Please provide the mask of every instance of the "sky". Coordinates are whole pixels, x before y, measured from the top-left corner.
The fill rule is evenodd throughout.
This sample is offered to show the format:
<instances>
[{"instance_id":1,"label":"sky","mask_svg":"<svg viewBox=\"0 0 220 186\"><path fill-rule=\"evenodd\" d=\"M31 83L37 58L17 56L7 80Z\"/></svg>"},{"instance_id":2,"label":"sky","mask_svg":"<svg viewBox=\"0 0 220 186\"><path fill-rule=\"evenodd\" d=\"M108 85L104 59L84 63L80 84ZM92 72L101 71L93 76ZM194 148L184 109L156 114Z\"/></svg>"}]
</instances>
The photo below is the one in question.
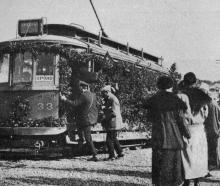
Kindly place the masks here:
<instances>
[{"instance_id":1,"label":"sky","mask_svg":"<svg viewBox=\"0 0 220 186\"><path fill-rule=\"evenodd\" d=\"M101 21L103 28L110 38L125 44L129 41L129 45L139 49L143 48L145 52L155 55L164 59L163 65L169 68L172 63L176 62L178 71L183 74L190 71L194 72L199 79L215 81L220 79L220 0L92 0ZM82 25L87 30L98 34L100 28L92 8L89 0L0 0L0 41L14 38L16 36L17 22L20 19L28 19L46 17L48 23L56 23L67 24L74 23Z\"/></svg>"}]
</instances>

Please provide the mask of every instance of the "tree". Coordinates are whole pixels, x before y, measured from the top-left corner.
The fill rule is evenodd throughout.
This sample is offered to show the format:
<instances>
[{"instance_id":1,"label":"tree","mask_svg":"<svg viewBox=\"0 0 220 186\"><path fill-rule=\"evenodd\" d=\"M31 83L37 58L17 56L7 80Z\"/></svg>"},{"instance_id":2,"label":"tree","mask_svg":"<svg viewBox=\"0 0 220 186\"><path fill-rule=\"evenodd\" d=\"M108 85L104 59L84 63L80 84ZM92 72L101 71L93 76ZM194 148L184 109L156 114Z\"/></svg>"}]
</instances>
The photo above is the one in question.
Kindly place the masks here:
<instances>
[{"instance_id":1,"label":"tree","mask_svg":"<svg viewBox=\"0 0 220 186\"><path fill-rule=\"evenodd\" d=\"M177 67L176 63L174 63L170 66L169 73L174 82L174 89L178 88L177 87L178 82L181 80L181 74L177 71Z\"/></svg>"}]
</instances>

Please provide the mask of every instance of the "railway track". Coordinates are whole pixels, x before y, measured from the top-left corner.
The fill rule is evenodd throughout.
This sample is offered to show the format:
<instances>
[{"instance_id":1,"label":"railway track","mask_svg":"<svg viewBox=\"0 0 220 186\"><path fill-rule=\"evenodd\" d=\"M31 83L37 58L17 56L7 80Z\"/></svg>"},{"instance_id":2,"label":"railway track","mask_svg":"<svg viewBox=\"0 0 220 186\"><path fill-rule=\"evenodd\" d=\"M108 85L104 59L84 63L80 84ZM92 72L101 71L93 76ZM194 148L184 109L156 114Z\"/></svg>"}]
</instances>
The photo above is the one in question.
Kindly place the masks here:
<instances>
[{"instance_id":1,"label":"railway track","mask_svg":"<svg viewBox=\"0 0 220 186\"><path fill-rule=\"evenodd\" d=\"M82 147L83 148L79 148L76 135L74 135L74 139L70 139L70 137L64 133L63 135L45 136L29 136L24 139L17 136L12 138L6 139L1 139L0 148L0 157L3 159L7 159L26 158L24 159L40 158L44 159L51 158L63 158L77 156L86 155L90 154L85 142ZM118 137L120 143L122 148L128 148L134 150L140 147L150 147L150 139L146 137L146 133L131 132L127 131L128 132L119 132ZM106 133L102 131L93 132L92 136L93 138L94 144L99 154L100 153L107 153L107 148L105 142L106 137Z\"/></svg>"}]
</instances>

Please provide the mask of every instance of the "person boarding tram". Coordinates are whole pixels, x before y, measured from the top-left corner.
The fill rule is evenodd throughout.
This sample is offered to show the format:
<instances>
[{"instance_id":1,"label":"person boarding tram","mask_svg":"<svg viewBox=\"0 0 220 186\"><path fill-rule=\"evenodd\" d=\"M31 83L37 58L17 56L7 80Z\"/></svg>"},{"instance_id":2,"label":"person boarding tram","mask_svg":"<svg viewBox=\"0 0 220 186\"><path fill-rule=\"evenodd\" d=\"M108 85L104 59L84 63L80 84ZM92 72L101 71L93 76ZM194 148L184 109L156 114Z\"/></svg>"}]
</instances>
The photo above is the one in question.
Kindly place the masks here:
<instances>
[{"instance_id":1,"label":"person boarding tram","mask_svg":"<svg viewBox=\"0 0 220 186\"><path fill-rule=\"evenodd\" d=\"M92 140L91 131L91 127L95 125L97 122L98 114L97 101L95 93L92 93L89 88L89 84L83 81L79 81L79 86L80 94L78 98L79 99L71 100L67 99L65 96L61 95L61 99L65 101L75 108L76 114L76 122L79 138L79 144L83 144L83 142L84 138L85 138L87 146L89 147L93 157L87 160L94 161L98 161L97 154L94 144Z\"/></svg>"}]
</instances>

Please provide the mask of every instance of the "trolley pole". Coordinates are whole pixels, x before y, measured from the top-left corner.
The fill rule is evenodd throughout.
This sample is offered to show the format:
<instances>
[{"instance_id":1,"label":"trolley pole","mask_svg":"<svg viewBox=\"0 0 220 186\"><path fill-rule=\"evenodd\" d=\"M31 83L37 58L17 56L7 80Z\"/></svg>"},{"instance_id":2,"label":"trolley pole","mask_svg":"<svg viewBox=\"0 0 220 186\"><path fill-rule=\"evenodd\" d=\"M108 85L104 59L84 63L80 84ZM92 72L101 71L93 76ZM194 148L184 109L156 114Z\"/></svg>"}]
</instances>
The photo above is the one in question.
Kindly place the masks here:
<instances>
[{"instance_id":1,"label":"trolley pole","mask_svg":"<svg viewBox=\"0 0 220 186\"><path fill-rule=\"evenodd\" d=\"M108 37L108 36L105 32L102 26L99 18L94 6L92 0L90 0L90 2L91 4L95 14L100 26L102 34L104 37Z\"/></svg>"}]
</instances>

